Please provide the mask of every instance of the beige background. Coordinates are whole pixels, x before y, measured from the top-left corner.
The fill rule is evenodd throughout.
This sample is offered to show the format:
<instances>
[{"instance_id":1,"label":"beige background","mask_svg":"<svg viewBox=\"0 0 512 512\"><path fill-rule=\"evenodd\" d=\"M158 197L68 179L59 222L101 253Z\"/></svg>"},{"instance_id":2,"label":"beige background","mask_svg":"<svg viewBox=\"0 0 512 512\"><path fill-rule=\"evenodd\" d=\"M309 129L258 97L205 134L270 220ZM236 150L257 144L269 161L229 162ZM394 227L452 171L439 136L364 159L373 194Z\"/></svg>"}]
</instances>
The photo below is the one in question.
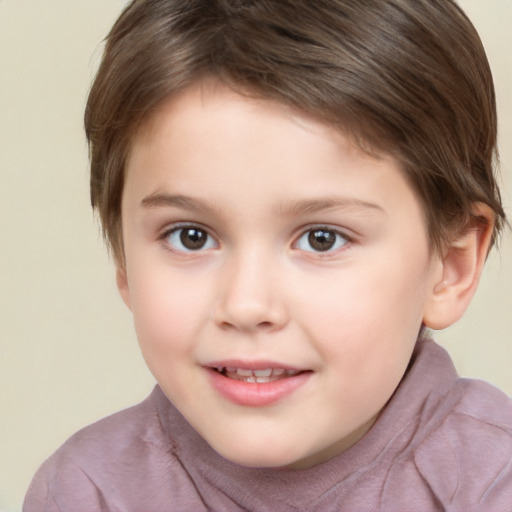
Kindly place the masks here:
<instances>
[{"instance_id":1,"label":"beige background","mask_svg":"<svg viewBox=\"0 0 512 512\"><path fill-rule=\"evenodd\" d=\"M113 268L107 258L88 201L87 155L82 128L83 103L101 50L100 43L125 1L119 0L0 0L0 437L0 512L20 510L25 488L38 465L75 430L99 418L142 399L154 384L139 354L130 319L115 291ZM512 394L512 238L508 232L502 243L501 252L491 257L478 293L467 315L458 325L437 336L451 352L462 375L484 378ZM512 0L462 0L463 5L481 33L494 70L501 118L501 146L505 201L508 215L512 216Z\"/></svg>"}]
</instances>

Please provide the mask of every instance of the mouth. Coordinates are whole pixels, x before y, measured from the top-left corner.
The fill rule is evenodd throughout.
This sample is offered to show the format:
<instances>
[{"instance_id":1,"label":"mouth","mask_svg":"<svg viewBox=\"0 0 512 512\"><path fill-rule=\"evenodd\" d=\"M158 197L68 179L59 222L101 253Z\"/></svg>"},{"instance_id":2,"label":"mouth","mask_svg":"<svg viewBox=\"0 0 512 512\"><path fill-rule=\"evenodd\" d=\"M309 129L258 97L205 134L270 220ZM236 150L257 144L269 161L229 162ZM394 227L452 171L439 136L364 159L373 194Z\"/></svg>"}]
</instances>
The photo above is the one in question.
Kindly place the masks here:
<instances>
[{"instance_id":1,"label":"mouth","mask_svg":"<svg viewBox=\"0 0 512 512\"><path fill-rule=\"evenodd\" d=\"M252 369L229 366L218 366L211 369L229 379L249 383L253 383L264 384L273 382L287 378L293 377L303 373L303 371L294 369L276 368Z\"/></svg>"},{"instance_id":2,"label":"mouth","mask_svg":"<svg viewBox=\"0 0 512 512\"><path fill-rule=\"evenodd\" d=\"M283 400L290 395L296 392L308 382L313 373L312 371L282 366L278 363L262 362L247 363L231 361L210 364L207 368L212 386L223 398L239 406L258 407L263 407L272 405Z\"/></svg>"}]
</instances>

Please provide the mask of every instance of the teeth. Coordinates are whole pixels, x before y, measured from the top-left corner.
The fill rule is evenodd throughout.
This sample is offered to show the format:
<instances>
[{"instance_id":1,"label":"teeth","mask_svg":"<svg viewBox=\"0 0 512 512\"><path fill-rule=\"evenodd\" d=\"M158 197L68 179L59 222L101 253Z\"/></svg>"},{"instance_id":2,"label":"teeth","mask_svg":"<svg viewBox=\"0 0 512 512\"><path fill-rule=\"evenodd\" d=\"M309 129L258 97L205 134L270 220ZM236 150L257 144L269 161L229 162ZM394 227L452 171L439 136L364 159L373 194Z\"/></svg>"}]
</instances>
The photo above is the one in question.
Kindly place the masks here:
<instances>
[{"instance_id":1,"label":"teeth","mask_svg":"<svg viewBox=\"0 0 512 512\"><path fill-rule=\"evenodd\" d=\"M253 370L241 368L236 368L236 372L239 376L246 377L266 378L272 376L278 376L283 375L286 371L287 375L291 375L297 373L295 370L273 369L272 368L261 370ZM230 369L225 368L229 372Z\"/></svg>"},{"instance_id":2,"label":"teeth","mask_svg":"<svg viewBox=\"0 0 512 512\"><path fill-rule=\"evenodd\" d=\"M254 370L253 372L256 377L269 377L272 373L272 369L266 369L264 370Z\"/></svg>"},{"instance_id":3,"label":"teeth","mask_svg":"<svg viewBox=\"0 0 512 512\"><path fill-rule=\"evenodd\" d=\"M253 374L252 370L248 369L237 368L236 371L237 374L244 377L248 377L253 376Z\"/></svg>"},{"instance_id":4,"label":"teeth","mask_svg":"<svg viewBox=\"0 0 512 512\"><path fill-rule=\"evenodd\" d=\"M215 368L227 377L233 379L251 383L268 383L279 379L297 375L301 371L281 368L270 368L258 370L253 370L245 368L227 367L220 366Z\"/></svg>"}]
</instances>

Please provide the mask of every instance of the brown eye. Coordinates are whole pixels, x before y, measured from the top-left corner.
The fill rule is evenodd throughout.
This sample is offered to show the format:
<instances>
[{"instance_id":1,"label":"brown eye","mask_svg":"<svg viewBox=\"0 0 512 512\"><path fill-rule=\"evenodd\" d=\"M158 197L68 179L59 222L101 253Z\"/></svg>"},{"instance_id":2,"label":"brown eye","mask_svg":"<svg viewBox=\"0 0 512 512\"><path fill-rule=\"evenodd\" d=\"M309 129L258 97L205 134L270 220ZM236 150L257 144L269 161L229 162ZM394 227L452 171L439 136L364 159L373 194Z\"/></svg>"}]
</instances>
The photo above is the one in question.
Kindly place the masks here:
<instances>
[{"instance_id":1,"label":"brown eye","mask_svg":"<svg viewBox=\"0 0 512 512\"><path fill-rule=\"evenodd\" d=\"M184 227L172 230L167 237L167 242L174 250L183 252L198 251L211 248L216 246L214 239L203 229L193 226Z\"/></svg>"},{"instance_id":2,"label":"brown eye","mask_svg":"<svg viewBox=\"0 0 512 512\"><path fill-rule=\"evenodd\" d=\"M181 229L180 235L180 239L184 247L190 250L197 250L202 248L205 244L207 240L207 234L203 231L198 229L192 228Z\"/></svg>"},{"instance_id":3,"label":"brown eye","mask_svg":"<svg viewBox=\"0 0 512 512\"><path fill-rule=\"evenodd\" d=\"M338 249L344 246L349 241L347 238L337 231L332 229L320 227L309 230L302 235L297 242L297 248L304 251L311 252L326 252Z\"/></svg>"},{"instance_id":4,"label":"brown eye","mask_svg":"<svg viewBox=\"0 0 512 512\"><path fill-rule=\"evenodd\" d=\"M310 245L314 250L322 252L332 249L336 241L336 234L331 231L320 229L318 230L310 231L308 237L308 241Z\"/></svg>"}]
</instances>

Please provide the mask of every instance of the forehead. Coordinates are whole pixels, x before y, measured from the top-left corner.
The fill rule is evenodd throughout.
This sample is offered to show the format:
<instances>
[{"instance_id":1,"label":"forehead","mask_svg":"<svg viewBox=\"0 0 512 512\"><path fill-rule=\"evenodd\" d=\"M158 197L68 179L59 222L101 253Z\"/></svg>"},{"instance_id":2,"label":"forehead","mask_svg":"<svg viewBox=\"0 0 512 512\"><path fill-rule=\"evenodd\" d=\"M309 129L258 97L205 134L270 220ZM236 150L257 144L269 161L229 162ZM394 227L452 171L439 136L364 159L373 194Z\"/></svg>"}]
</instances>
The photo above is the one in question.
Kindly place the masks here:
<instances>
[{"instance_id":1,"label":"forehead","mask_svg":"<svg viewBox=\"0 0 512 512\"><path fill-rule=\"evenodd\" d=\"M257 130L256 117L264 118L265 123L280 124L284 120L295 123L310 132L329 132L333 135L340 135L339 140L342 145L351 142L355 149L359 149L373 158L391 157L391 153L385 149L390 145L378 142L379 137L374 133L374 128L363 122L364 126L358 126L342 116L325 116L318 111L309 111L301 106L297 107L269 97L263 92L234 84L227 84L214 77L208 77L193 82L183 89L169 96L146 116L135 132L132 142L137 143L152 137L164 125L178 125L182 132L189 124L193 124L206 114L210 117L216 116L218 121L229 121L221 125L225 133L228 127L236 130L236 120L242 120L241 112L260 114L249 120ZM197 129L208 126L202 122L193 127Z\"/></svg>"},{"instance_id":2,"label":"forehead","mask_svg":"<svg viewBox=\"0 0 512 512\"><path fill-rule=\"evenodd\" d=\"M266 140L284 133L291 134L290 128L294 128L294 138L289 140L296 153L316 153L311 150L313 145L337 145L344 153L373 166L383 162L399 166L398 161L389 153L375 149L372 145L355 137L339 123L335 125L315 115L284 104L278 101L260 97L253 93L235 90L214 79L207 79L195 83L162 102L144 121L137 129L132 139L130 156L149 147L157 147L159 143L167 144L172 141L197 139L197 150L206 151L210 144L210 136L214 136L221 132L226 144L224 157L228 158L236 146L243 145L249 150L250 145L266 144L266 154L275 147ZM280 147L284 149L283 141L279 139ZM133 161L129 158L128 163L129 168ZM299 137L304 144L297 144Z\"/></svg>"}]
</instances>

